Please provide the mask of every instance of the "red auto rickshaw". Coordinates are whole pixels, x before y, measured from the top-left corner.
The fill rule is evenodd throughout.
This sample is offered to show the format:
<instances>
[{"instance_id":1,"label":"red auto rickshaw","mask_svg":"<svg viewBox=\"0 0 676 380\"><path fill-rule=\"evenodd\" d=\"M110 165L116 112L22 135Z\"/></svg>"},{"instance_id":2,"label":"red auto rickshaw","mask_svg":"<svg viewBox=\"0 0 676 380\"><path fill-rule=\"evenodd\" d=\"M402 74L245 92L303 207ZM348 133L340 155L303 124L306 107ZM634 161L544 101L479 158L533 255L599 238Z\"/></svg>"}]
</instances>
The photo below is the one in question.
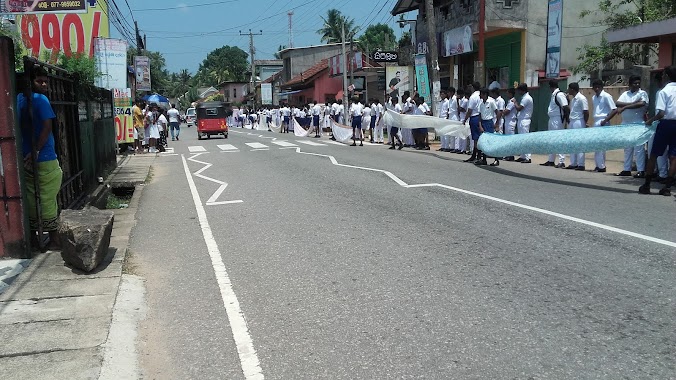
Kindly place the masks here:
<instances>
[{"instance_id":1,"label":"red auto rickshaw","mask_svg":"<svg viewBox=\"0 0 676 380\"><path fill-rule=\"evenodd\" d=\"M227 121L228 113L232 113L223 102L204 102L198 104L196 108L196 127L197 125L198 139L200 140L204 137L210 138L213 135L222 135L226 138L228 138L228 128Z\"/></svg>"}]
</instances>

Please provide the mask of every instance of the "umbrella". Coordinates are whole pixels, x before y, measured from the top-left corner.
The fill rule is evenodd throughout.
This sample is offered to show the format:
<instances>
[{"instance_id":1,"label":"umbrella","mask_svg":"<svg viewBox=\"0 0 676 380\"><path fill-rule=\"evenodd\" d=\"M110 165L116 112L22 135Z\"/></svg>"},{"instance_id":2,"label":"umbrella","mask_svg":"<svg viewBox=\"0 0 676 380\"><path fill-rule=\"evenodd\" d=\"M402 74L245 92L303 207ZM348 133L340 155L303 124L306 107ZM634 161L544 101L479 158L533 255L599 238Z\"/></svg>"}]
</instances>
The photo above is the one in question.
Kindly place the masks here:
<instances>
[{"instance_id":1,"label":"umbrella","mask_svg":"<svg viewBox=\"0 0 676 380\"><path fill-rule=\"evenodd\" d=\"M154 94L150 95L143 96L143 100L147 101L149 103L156 103L158 104L163 103L168 104L169 102L168 98L165 97L158 94Z\"/></svg>"}]
</instances>

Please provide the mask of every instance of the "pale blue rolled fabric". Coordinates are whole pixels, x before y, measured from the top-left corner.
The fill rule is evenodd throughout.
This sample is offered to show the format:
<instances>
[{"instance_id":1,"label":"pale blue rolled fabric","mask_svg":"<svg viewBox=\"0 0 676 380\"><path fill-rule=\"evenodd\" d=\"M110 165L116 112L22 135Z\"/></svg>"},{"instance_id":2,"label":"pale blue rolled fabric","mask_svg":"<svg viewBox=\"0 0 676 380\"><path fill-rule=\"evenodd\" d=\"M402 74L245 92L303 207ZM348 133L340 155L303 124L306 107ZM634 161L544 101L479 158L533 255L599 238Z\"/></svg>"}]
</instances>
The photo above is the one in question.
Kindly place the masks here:
<instances>
[{"instance_id":1,"label":"pale blue rolled fabric","mask_svg":"<svg viewBox=\"0 0 676 380\"><path fill-rule=\"evenodd\" d=\"M488 156L497 157L513 156L525 153L542 154L565 154L604 151L636 146L646 143L654 135L656 123L649 127L644 124L627 124L611 126L545 131L511 135L505 135L490 133L484 133L479 137L478 148Z\"/></svg>"}]
</instances>

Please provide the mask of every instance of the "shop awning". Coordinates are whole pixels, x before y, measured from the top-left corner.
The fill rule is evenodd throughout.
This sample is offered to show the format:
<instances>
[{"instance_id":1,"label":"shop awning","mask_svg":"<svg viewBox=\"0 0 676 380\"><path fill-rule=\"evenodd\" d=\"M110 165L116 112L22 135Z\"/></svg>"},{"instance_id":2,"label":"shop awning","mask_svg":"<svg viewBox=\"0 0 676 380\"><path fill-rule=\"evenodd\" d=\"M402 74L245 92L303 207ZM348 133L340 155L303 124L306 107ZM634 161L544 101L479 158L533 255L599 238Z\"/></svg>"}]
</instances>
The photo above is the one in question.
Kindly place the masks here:
<instances>
[{"instance_id":1,"label":"shop awning","mask_svg":"<svg viewBox=\"0 0 676 380\"><path fill-rule=\"evenodd\" d=\"M390 13L394 16L411 11L419 9L420 0L398 0L396 4Z\"/></svg>"},{"instance_id":2,"label":"shop awning","mask_svg":"<svg viewBox=\"0 0 676 380\"><path fill-rule=\"evenodd\" d=\"M608 31L606 37L608 42L614 43L618 42L645 43L652 43L659 42L660 37L667 37L676 38L676 18L672 18L665 20L641 24L617 30Z\"/></svg>"}]
</instances>

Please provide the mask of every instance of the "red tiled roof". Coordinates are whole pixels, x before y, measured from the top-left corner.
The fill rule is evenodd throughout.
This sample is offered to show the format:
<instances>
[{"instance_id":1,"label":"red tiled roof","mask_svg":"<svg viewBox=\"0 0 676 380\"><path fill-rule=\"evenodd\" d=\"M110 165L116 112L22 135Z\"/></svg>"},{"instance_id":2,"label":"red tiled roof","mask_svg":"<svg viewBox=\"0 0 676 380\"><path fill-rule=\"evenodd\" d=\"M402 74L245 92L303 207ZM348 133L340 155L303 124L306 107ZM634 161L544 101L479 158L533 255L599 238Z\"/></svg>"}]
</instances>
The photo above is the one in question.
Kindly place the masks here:
<instances>
[{"instance_id":1,"label":"red tiled roof","mask_svg":"<svg viewBox=\"0 0 676 380\"><path fill-rule=\"evenodd\" d=\"M274 74L270 77L261 82L263 83L271 83L275 80L279 78L281 76L282 70L280 70Z\"/></svg>"},{"instance_id":2,"label":"red tiled roof","mask_svg":"<svg viewBox=\"0 0 676 380\"><path fill-rule=\"evenodd\" d=\"M322 60L307 70L296 76L290 79L288 82L284 83L284 86L289 86L304 83L323 71L328 69L328 59L322 59Z\"/></svg>"}]
</instances>

